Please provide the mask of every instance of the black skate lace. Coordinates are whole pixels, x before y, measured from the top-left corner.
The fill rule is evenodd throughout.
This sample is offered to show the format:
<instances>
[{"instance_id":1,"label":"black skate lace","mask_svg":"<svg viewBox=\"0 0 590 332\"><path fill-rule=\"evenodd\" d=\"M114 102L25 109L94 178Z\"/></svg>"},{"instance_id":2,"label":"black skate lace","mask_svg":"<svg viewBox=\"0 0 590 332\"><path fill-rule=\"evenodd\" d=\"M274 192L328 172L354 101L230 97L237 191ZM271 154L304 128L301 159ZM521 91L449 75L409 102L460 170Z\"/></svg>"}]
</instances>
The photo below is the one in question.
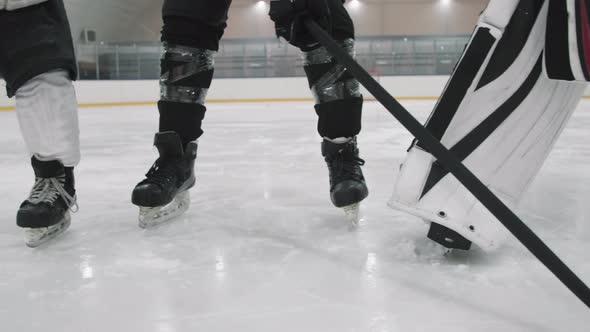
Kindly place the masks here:
<instances>
[{"instance_id":1,"label":"black skate lace","mask_svg":"<svg viewBox=\"0 0 590 332\"><path fill-rule=\"evenodd\" d=\"M42 203L53 204L60 196L72 212L77 212L79 208L75 198L68 194L64 188L65 180L65 175L52 178L43 178L37 177L28 199L29 203L36 204Z\"/></svg>"},{"instance_id":2,"label":"black skate lace","mask_svg":"<svg viewBox=\"0 0 590 332\"><path fill-rule=\"evenodd\" d=\"M144 183L150 183L155 184L161 186L165 186L170 183L175 181L176 175L174 167L171 165L162 165L157 161L150 169L146 175L146 180L145 178Z\"/></svg>"},{"instance_id":3,"label":"black skate lace","mask_svg":"<svg viewBox=\"0 0 590 332\"><path fill-rule=\"evenodd\" d=\"M362 177L359 171L359 166L363 166L366 161L358 157L349 151L340 150L329 162L330 168L334 175L334 183L338 183L345 180L351 180L361 181Z\"/></svg>"}]
</instances>

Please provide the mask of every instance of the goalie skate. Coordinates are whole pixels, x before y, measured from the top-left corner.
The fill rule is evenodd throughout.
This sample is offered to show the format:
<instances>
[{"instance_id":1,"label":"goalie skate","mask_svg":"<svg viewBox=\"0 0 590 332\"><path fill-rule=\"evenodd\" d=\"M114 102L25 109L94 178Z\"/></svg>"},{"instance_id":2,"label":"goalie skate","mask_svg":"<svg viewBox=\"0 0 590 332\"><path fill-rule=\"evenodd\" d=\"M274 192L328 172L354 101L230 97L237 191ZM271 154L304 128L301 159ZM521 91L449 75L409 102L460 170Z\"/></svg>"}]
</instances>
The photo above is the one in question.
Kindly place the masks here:
<instances>
[{"instance_id":1,"label":"goalie skate","mask_svg":"<svg viewBox=\"0 0 590 332\"><path fill-rule=\"evenodd\" d=\"M36 248L44 244L57 237L66 231L70 226L71 222L71 218L69 213L65 213L63 220L56 224L48 227L38 228L25 228L25 245L30 248Z\"/></svg>"},{"instance_id":2,"label":"goalie skate","mask_svg":"<svg viewBox=\"0 0 590 332\"><path fill-rule=\"evenodd\" d=\"M174 198L172 202L167 205L160 207L140 207L139 220L139 227L145 229L154 227L167 222L184 214L188 209L190 205L190 195L189 191L185 191L180 193Z\"/></svg>"}]
</instances>

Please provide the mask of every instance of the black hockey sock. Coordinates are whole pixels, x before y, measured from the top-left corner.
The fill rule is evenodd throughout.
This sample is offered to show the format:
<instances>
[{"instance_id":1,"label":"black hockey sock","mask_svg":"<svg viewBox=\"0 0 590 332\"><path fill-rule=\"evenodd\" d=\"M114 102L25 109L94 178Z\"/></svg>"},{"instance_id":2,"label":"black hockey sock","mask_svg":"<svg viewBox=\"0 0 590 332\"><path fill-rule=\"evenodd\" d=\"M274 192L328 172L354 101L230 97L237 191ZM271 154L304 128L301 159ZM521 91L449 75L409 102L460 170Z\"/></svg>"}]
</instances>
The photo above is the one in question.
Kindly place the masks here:
<instances>
[{"instance_id":1,"label":"black hockey sock","mask_svg":"<svg viewBox=\"0 0 590 332\"><path fill-rule=\"evenodd\" d=\"M363 102L363 98L349 98L315 105L316 112L318 115L318 132L321 137L326 137L332 139L343 137L352 137L358 135L361 129L362 106Z\"/></svg>"},{"instance_id":2,"label":"black hockey sock","mask_svg":"<svg viewBox=\"0 0 590 332\"><path fill-rule=\"evenodd\" d=\"M160 114L159 132L174 131L180 136L184 147L190 142L199 138L203 133L201 126L205 115L206 109L203 105L197 104L190 104L175 102L161 101L157 103Z\"/></svg>"}]
</instances>

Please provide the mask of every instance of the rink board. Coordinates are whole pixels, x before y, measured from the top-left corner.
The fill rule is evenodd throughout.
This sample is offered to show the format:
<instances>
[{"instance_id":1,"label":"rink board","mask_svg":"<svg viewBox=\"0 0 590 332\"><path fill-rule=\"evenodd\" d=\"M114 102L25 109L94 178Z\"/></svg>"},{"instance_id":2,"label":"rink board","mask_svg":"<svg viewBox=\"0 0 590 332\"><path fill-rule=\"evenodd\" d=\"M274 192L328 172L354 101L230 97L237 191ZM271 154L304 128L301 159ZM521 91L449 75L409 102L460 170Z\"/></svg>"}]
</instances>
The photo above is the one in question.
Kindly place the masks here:
<instances>
[{"instance_id":1,"label":"rink board","mask_svg":"<svg viewBox=\"0 0 590 332\"><path fill-rule=\"evenodd\" d=\"M220 79L214 80L208 96L208 103L281 102L312 102L306 78L255 78L253 79ZM79 102L81 107L111 107L132 106L155 105L159 93L159 87L157 80L114 81L79 81L75 83ZM401 100L437 100L448 79L448 76L392 76L375 78L388 90L393 93L395 97ZM14 110L14 100L7 98L3 87L4 82L0 80L0 111ZM363 94L368 101L374 98L365 90ZM590 98L590 87L586 92L586 98Z\"/></svg>"},{"instance_id":2,"label":"rink board","mask_svg":"<svg viewBox=\"0 0 590 332\"><path fill-rule=\"evenodd\" d=\"M253 79L218 79L213 81L208 97L208 103L223 102L281 102L312 101L306 78L255 78ZM79 102L82 107L127 106L155 105L159 91L159 85L157 80L136 80L134 81L80 81L75 83ZM376 78L390 91L395 91L395 96L401 99L437 99L446 83L448 76L401 76L399 77L380 77ZM9 100L1 88L0 95L0 110L14 110L14 100ZM371 96L365 91L364 95L370 100Z\"/></svg>"}]
</instances>

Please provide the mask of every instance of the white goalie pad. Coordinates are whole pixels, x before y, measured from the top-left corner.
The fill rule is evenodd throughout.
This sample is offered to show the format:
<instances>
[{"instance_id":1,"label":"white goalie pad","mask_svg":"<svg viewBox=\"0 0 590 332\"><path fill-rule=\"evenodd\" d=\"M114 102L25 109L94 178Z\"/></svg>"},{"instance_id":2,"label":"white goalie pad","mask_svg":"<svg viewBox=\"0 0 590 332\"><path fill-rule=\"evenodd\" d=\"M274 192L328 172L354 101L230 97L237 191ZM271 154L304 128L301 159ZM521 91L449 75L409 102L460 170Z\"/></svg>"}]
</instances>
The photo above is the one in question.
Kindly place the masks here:
<instances>
[{"instance_id":1,"label":"white goalie pad","mask_svg":"<svg viewBox=\"0 0 590 332\"><path fill-rule=\"evenodd\" d=\"M481 16L475 31L445 90L426 125L427 129L436 137L509 207L515 207L544 162L583 94L586 84L550 80L543 73L543 55L548 3L543 1L492 0ZM452 230L487 251L497 248L508 235L502 224L419 143L414 141L400 170L389 205L393 208L404 211Z\"/></svg>"}]
</instances>

